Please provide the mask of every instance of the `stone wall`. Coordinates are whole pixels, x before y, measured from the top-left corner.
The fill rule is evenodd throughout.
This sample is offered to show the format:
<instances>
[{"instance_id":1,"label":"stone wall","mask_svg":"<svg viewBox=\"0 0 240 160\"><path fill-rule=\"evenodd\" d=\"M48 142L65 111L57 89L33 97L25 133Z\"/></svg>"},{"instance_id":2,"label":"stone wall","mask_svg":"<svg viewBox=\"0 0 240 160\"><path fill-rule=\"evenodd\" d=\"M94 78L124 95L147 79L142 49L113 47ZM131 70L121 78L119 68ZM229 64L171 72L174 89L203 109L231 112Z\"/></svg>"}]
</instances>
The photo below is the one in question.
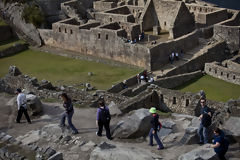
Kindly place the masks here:
<instances>
[{"instance_id":1,"label":"stone wall","mask_svg":"<svg viewBox=\"0 0 240 160\"><path fill-rule=\"evenodd\" d=\"M240 85L240 72L234 71L230 69L223 66L219 65L220 64L215 62L213 63L206 63L205 66L205 72L210 75L217 78L221 79L228 82Z\"/></svg>"},{"instance_id":2,"label":"stone wall","mask_svg":"<svg viewBox=\"0 0 240 160\"><path fill-rule=\"evenodd\" d=\"M209 26L223 21L228 19L228 16L227 9L216 8L216 7L203 6L192 4L187 4L187 6L190 12L194 13L195 17L195 22L201 26Z\"/></svg>"},{"instance_id":3,"label":"stone wall","mask_svg":"<svg viewBox=\"0 0 240 160\"><path fill-rule=\"evenodd\" d=\"M173 89L193 79L195 79L202 76L202 71L200 70L198 71L197 71L189 73L182 74L169 77L163 78L161 78L157 80L154 82L152 83L155 84L163 88Z\"/></svg>"},{"instance_id":4,"label":"stone wall","mask_svg":"<svg viewBox=\"0 0 240 160\"><path fill-rule=\"evenodd\" d=\"M194 48L199 44L198 39L198 33L199 32L195 31L191 33L187 35L186 35L174 40L165 42L162 42L156 45L150 49L151 57L151 70L155 70L160 69L166 64L169 63L169 54L173 52L180 52L180 50L188 51L189 50Z\"/></svg>"},{"instance_id":5,"label":"stone wall","mask_svg":"<svg viewBox=\"0 0 240 160\"><path fill-rule=\"evenodd\" d=\"M102 11L117 7L117 3L112 1L97 1L93 2L93 8L97 11Z\"/></svg>"},{"instance_id":6,"label":"stone wall","mask_svg":"<svg viewBox=\"0 0 240 160\"><path fill-rule=\"evenodd\" d=\"M14 37L11 27L7 25L2 25L4 26L0 26L0 36L1 34L0 38L0 42L8 40Z\"/></svg>"},{"instance_id":7,"label":"stone wall","mask_svg":"<svg viewBox=\"0 0 240 160\"><path fill-rule=\"evenodd\" d=\"M218 43L211 44L201 51L202 52L201 55L177 68L167 73L165 76L170 76L178 74L180 74L197 71L198 70L203 70L204 68L205 63L216 61L221 61L225 59L227 55L225 53L226 43L224 42L216 42Z\"/></svg>"},{"instance_id":8,"label":"stone wall","mask_svg":"<svg viewBox=\"0 0 240 160\"><path fill-rule=\"evenodd\" d=\"M40 30L41 36L45 44L50 46L57 47L82 53L92 55L98 57L110 59L142 67L150 69L150 58L149 49L144 46L137 44L133 44L125 43L121 37L126 37L126 32L122 29L113 30L105 28L102 25L96 28L84 29L78 29L79 25L70 25L66 24L54 23L53 26L53 30ZM61 32L59 32L59 27L60 29Z\"/></svg>"},{"instance_id":9,"label":"stone wall","mask_svg":"<svg viewBox=\"0 0 240 160\"><path fill-rule=\"evenodd\" d=\"M129 22L134 23L135 21L135 19L133 15L131 14L124 15L120 14L105 13L103 12L97 12L94 14L94 18L98 21L99 21L103 24L106 23L110 23L114 21L115 22Z\"/></svg>"},{"instance_id":10,"label":"stone wall","mask_svg":"<svg viewBox=\"0 0 240 160\"><path fill-rule=\"evenodd\" d=\"M0 58L10 56L25 50L28 49L28 45L26 44L15 44L15 45L0 51Z\"/></svg>"}]
</instances>

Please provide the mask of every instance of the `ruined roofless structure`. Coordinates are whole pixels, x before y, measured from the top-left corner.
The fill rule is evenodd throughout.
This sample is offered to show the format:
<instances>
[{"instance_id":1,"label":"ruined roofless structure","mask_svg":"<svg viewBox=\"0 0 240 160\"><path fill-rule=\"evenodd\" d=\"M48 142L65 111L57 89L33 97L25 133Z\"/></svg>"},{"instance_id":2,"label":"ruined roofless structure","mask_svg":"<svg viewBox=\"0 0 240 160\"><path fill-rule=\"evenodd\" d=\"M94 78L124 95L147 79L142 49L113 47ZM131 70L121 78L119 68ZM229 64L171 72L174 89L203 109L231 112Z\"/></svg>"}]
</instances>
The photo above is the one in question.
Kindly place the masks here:
<instances>
[{"instance_id":1,"label":"ruined roofless structure","mask_svg":"<svg viewBox=\"0 0 240 160\"><path fill-rule=\"evenodd\" d=\"M56 47L102 58L109 59L145 68L149 70L156 71L160 70L169 65L168 57L170 53L183 51L188 54L179 61L179 66L191 61L193 57L197 57L199 50L209 49L217 46L211 46L203 42L207 39L214 37L217 42L223 41L232 46L231 49L235 50L239 50L239 24L233 22L239 20L239 12L234 10L228 10L223 8L204 6L193 3L188 4L181 1L167 0L133 0L129 1L123 0L102 0L93 2L93 9L84 10L79 0L73 0L61 4L61 9L69 18L52 24L52 29L39 29L41 37L46 45ZM225 35L219 29L228 28L228 30L235 28L234 33L238 31L238 34L232 39L227 40ZM145 34L144 39L138 41L139 36L143 31ZM127 42L133 40L138 42L133 44ZM236 27L225 27L229 25L236 25Z\"/></svg>"}]
</instances>

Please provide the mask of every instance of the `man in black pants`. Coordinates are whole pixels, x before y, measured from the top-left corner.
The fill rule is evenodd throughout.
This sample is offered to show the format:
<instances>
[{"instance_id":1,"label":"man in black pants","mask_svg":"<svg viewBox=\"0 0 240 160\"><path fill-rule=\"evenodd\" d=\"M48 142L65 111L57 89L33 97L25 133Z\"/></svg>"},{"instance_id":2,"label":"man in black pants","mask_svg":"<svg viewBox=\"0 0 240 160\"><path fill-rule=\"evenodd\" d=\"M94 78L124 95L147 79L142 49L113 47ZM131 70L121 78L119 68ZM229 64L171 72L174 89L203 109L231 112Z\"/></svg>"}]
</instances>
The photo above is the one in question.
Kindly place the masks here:
<instances>
[{"instance_id":1,"label":"man in black pants","mask_svg":"<svg viewBox=\"0 0 240 160\"><path fill-rule=\"evenodd\" d=\"M31 123L31 121L27 112L27 104L26 104L27 102L26 97L24 93L22 93L21 89L17 89L16 91L17 95L17 99L18 113L16 121L17 123L21 123L20 122L23 112L29 124Z\"/></svg>"},{"instance_id":2,"label":"man in black pants","mask_svg":"<svg viewBox=\"0 0 240 160\"><path fill-rule=\"evenodd\" d=\"M99 108L97 110L97 117L96 124L98 127L98 132L95 133L99 136L102 136L102 133L103 125L106 131L106 135L109 140L112 140L111 133L110 135L110 130L109 126L111 118L110 114L109 109L105 104L103 99L102 99L98 101Z\"/></svg>"}]
</instances>

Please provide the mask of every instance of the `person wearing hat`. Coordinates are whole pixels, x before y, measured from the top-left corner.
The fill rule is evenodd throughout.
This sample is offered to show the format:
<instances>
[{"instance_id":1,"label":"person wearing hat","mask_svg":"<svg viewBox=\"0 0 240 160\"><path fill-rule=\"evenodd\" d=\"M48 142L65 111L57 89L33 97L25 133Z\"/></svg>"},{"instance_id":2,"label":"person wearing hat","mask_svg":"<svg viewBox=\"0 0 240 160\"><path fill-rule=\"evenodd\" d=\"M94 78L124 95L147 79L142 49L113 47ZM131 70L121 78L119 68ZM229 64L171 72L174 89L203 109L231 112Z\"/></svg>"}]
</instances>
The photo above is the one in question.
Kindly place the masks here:
<instances>
[{"instance_id":1,"label":"person wearing hat","mask_svg":"<svg viewBox=\"0 0 240 160\"><path fill-rule=\"evenodd\" d=\"M17 100L18 112L16 122L19 123L20 123L20 122L21 119L23 112L29 124L31 123L31 121L28 114L27 109L27 101L26 96L23 92L22 94L22 91L19 87L16 91L17 96Z\"/></svg>"},{"instance_id":2,"label":"person wearing hat","mask_svg":"<svg viewBox=\"0 0 240 160\"><path fill-rule=\"evenodd\" d=\"M164 149L164 147L161 141L158 136L157 131L159 131L161 127L161 123L159 121L159 117L156 111L156 108L155 107L151 107L149 111L152 115L152 118L150 122L151 124L151 128L149 134L150 140L149 145L152 146L153 146L153 137L154 137L158 145L158 150L160 150Z\"/></svg>"}]
</instances>

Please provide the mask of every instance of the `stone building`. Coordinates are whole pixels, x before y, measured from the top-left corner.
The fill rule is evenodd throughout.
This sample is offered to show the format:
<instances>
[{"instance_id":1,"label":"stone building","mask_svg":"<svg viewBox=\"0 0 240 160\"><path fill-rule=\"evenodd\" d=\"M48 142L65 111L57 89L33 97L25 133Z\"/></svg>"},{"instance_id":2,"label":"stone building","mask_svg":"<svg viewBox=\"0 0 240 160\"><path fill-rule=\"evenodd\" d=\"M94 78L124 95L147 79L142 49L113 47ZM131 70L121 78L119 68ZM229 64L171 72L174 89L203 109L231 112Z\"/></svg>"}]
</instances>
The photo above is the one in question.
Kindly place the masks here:
<instances>
[{"instance_id":1,"label":"stone building","mask_svg":"<svg viewBox=\"0 0 240 160\"><path fill-rule=\"evenodd\" d=\"M160 30L165 30L169 32L170 36L170 38L176 38L189 33L193 31L194 29L194 19L192 15L189 11L185 4L185 3L177 1L168 1L148 0L145 7L144 6L144 11L141 16L140 18L142 29L143 30L152 30L156 28L158 35L160 32Z\"/></svg>"},{"instance_id":2,"label":"stone building","mask_svg":"<svg viewBox=\"0 0 240 160\"><path fill-rule=\"evenodd\" d=\"M210 63L206 63L205 66L205 72L210 75L217 78L221 79L228 82L240 85L240 55L238 55L229 60L226 60L220 63L216 62Z\"/></svg>"},{"instance_id":3,"label":"stone building","mask_svg":"<svg viewBox=\"0 0 240 160\"><path fill-rule=\"evenodd\" d=\"M240 15L238 11L230 10L215 7L196 5L198 4L186 4L180 1L161 0L100 0L90 2L71 0L61 4L61 10L69 18L56 22L52 24L52 29L39 29L40 35L45 44L51 46L78 52L98 57L105 58L145 68L149 70L156 71L165 70L170 75L177 73L182 73L195 71L204 68L204 63L209 62L223 60L225 57L225 48L230 48L232 52L238 50L240 45L239 23ZM179 60L175 65L169 64L169 53L184 51ZM192 66L196 61L202 62ZM220 50L218 56L214 52ZM210 43L210 38L216 39ZM155 75L158 76L157 71Z\"/></svg>"}]
</instances>

